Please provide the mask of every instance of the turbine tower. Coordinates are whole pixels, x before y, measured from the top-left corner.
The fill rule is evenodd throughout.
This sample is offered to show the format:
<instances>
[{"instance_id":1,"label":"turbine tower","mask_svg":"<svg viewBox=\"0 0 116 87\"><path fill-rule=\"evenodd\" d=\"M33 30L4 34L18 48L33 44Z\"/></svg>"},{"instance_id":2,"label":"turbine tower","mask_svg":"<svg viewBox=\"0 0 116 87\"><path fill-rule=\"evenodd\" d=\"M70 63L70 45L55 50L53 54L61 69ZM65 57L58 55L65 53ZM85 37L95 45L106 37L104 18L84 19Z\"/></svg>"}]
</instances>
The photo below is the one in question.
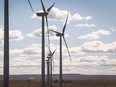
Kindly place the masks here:
<instances>
[{"instance_id":1,"label":"turbine tower","mask_svg":"<svg viewBox=\"0 0 116 87\"><path fill-rule=\"evenodd\" d=\"M52 87L52 66L53 60L53 56L56 51L55 49L52 53L51 51L49 47L48 46L49 52L49 53L47 57L48 58L47 63L47 78L48 86L50 82L50 87ZM50 76L50 77L49 78L49 76Z\"/></svg>"},{"instance_id":2,"label":"turbine tower","mask_svg":"<svg viewBox=\"0 0 116 87\"><path fill-rule=\"evenodd\" d=\"M50 61L49 63L50 60L48 59L50 59L48 55L47 57L46 63L47 65L47 85L51 84L50 83L50 70L49 67L50 69L49 65Z\"/></svg>"},{"instance_id":3,"label":"turbine tower","mask_svg":"<svg viewBox=\"0 0 116 87\"><path fill-rule=\"evenodd\" d=\"M42 74L41 80L42 82L41 87L45 87L45 37L44 32L45 34L44 25L44 16L46 18L47 28L48 30L48 23L47 16L50 11L54 5L55 3L50 7L46 10L45 9L44 5L42 0L39 1L41 1L42 9L43 7L43 12L39 12L35 14L38 16L41 16L42 18L42 68L41 72L42 70L41 74Z\"/></svg>"},{"instance_id":4,"label":"turbine tower","mask_svg":"<svg viewBox=\"0 0 116 87\"><path fill-rule=\"evenodd\" d=\"M4 68L3 73L4 71L3 82L3 87L9 87L9 0L4 0ZM29 3L31 7L32 7L31 4L32 3ZM29 0L27 1L30 2Z\"/></svg>"},{"instance_id":5,"label":"turbine tower","mask_svg":"<svg viewBox=\"0 0 116 87\"><path fill-rule=\"evenodd\" d=\"M52 87L52 76L53 72L52 74L53 67L52 67L54 65L53 56L56 51L55 49L51 54L50 57L51 55L51 64L50 64L51 66L50 70L51 70L50 74L51 72L50 83L50 87ZM52 64L53 62L53 65Z\"/></svg>"},{"instance_id":6,"label":"turbine tower","mask_svg":"<svg viewBox=\"0 0 116 87\"><path fill-rule=\"evenodd\" d=\"M3 86L5 87L9 87L9 0L4 0L4 77Z\"/></svg>"},{"instance_id":7,"label":"turbine tower","mask_svg":"<svg viewBox=\"0 0 116 87\"><path fill-rule=\"evenodd\" d=\"M62 33L52 30L51 31L56 33L56 36L60 37L60 87L62 87L62 37L63 39L65 44L69 55L71 61L71 56L69 51L68 46L65 39L64 34L66 27L68 19L69 13L68 14L63 28Z\"/></svg>"}]
</instances>

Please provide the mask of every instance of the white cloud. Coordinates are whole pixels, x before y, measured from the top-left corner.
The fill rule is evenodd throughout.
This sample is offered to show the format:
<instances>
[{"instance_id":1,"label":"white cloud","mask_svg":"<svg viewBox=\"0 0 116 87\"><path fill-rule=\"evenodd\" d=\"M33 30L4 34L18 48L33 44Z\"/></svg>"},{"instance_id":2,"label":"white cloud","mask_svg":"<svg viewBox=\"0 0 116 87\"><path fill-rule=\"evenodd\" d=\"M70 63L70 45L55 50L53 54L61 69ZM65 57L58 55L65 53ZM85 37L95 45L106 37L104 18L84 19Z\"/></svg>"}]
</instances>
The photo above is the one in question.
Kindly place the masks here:
<instances>
[{"instance_id":1,"label":"white cloud","mask_svg":"<svg viewBox=\"0 0 116 87\"><path fill-rule=\"evenodd\" d=\"M90 16L82 17L80 14L76 13L72 15L72 20L84 20L89 21L87 20L92 20L92 16Z\"/></svg>"},{"instance_id":2,"label":"white cloud","mask_svg":"<svg viewBox=\"0 0 116 87\"><path fill-rule=\"evenodd\" d=\"M10 30L9 35L10 41L19 40L23 40L24 38L21 31L17 30Z\"/></svg>"},{"instance_id":3,"label":"white cloud","mask_svg":"<svg viewBox=\"0 0 116 87\"><path fill-rule=\"evenodd\" d=\"M68 13L69 12L65 10L61 10L57 8L53 7L51 11L50 12L48 17L53 20L61 20L61 21L66 19Z\"/></svg>"},{"instance_id":4,"label":"white cloud","mask_svg":"<svg viewBox=\"0 0 116 87\"><path fill-rule=\"evenodd\" d=\"M91 20L93 19L92 16L87 16L83 18L85 19L83 20L88 20L86 21Z\"/></svg>"},{"instance_id":5,"label":"white cloud","mask_svg":"<svg viewBox=\"0 0 116 87\"><path fill-rule=\"evenodd\" d=\"M111 58L107 58L109 57L105 55L99 56L95 56L97 55L93 56L82 56L77 58L73 57L72 61L75 63L70 63L69 59L67 58L66 57L63 61L64 63L64 66L69 64L66 63L69 63L71 65L75 65L79 66L77 65L82 66L80 65L84 66L82 65L86 66L90 65L88 66L93 65L100 65L105 63L109 65L111 64L115 64L116 61L115 59L115 62L111 62L113 61L109 59ZM110 61L109 62L109 60L110 60ZM65 61L66 61L66 62L65 63ZM76 63L77 63L77 64L76 65Z\"/></svg>"},{"instance_id":6,"label":"white cloud","mask_svg":"<svg viewBox=\"0 0 116 87\"><path fill-rule=\"evenodd\" d=\"M72 20L83 20L83 16L82 18L81 15L77 13L72 15Z\"/></svg>"},{"instance_id":7,"label":"white cloud","mask_svg":"<svg viewBox=\"0 0 116 87\"><path fill-rule=\"evenodd\" d=\"M68 12L69 14L69 21L78 20L91 20L93 18L90 16L86 16L84 17L82 16L78 13L72 14L71 16L71 13L69 11L65 10L63 10L53 7L51 11L50 12L48 17L53 20L60 20L61 21L66 19L67 15Z\"/></svg>"},{"instance_id":8,"label":"white cloud","mask_svg":"<svg viewBox=\"0 0 116 87\"><path fill-rule=\"evenodd\" d=\"M23 56L27 55L28 56L32 55L37 56L35 55L40 55L41 51L41 44L30 44L32 45L28 45L27 47L20 49L22 48L18 49L10 49L10 53L12 56L16 56L17 55L22 56L23 54Z\"/></svg>"},{"instance_id":9,"label":"white cloud","mask_svg":"<svg viewBox=\"0 0 116 87\"><path fill-rule=\"evenodd\" d=\"M42 72L39 72L41 68L40 69L41 65L41 64L40 60L41 62L40 58L34 58L32 59L28 57L17 57L10 60L10 74L32 74L37 73L35 74L40 73ZM38 69L39 69L39 70L38 71Z\"/></svg>"},{"instance_id":10,"label":"white cloud","mask_svg":"<svg viewBox=\"0 0 116 87\"><path fill-rule=\"evenodd\" d=\"M70 50L71 53L75 53L81 55L85 54L83 53L85 52L82 52L80 47L71 47Z\"/></svg>"},{"instance_id":11,"label":"white cloud","mask_svg":"<svg viewBox=\"0 0 116 87\"><path fill-rule=\"evenodd\" d=\"M65 20L68 13L69 12L65 10L61 10L57 8L53 7L48 16L49 19L52 20L58 20L62 21ZM39 18L35 15L37 14L33 14L31 18ZM42 10L38 11L39 12Z\"/></svg>"},{"instance_id":12,"label":"white cloud","mask_svg":"<svg viewBox=\"0 0 116 87\"><path fill-rule=\"evenodd\" d=\"M20 55L24 52L23 51L22 49L10 49L9 53L10 51L10 55L14 55L12 56L16 55Z\"/></svg>"},{"instance_id":13,"label":"white cloud","mask_svg":"<svg viewBox=\"0 0 116 87\"><path fill-rule=\"evenodd\" d=\"M10 55L14 57L18 56L21 57L27 57L25 56L30 57L30 56L33 57L31 56L36 57L41 56L41 44L33 44L29 45L27 47L18 49L10 49ZM56 52L54 53L59 54L59 45L54 44L50 44L51 48L50 46L51 50L52 51L56 50ZM62 48L63 55L67 56L68 55L67 50L65 45L63 45ZM46 55L47 57L49 50L48 52L48 48L46 45L45 50Z\"/></svg>"},{"instance_id":14,"label":"white cloud","mask_svg":"<svg viewBox=\"0 0 116 87\"><path fill-rule=\"evenodd\" d=\"M63 61L63 69L65 70L62 70L66 73L70 73L73 72L74 73L89 74L115 74L115 72L111 70L116 66L116 60L112 58L105 55L98 56L94 55L96 56L88 56L74 57L72 59L73 63L70 62L68 58L65 58ZM67 72L70 71L71 71L71 72Z\"/></svg>"},{"instance_id":15,"label":"white cloud","mask_svg":"<svg viewBox=\"0 0 116 87\"><path fill-rule=\"evenodd\" d=\"M28 37L35 38L41 37L41 33L42 35L41 31L42 33L41 28L39 28L35 30L31 33L27 34ZM51 31L49 31L50 36L49 34L51 40L55 40L60 39L55 35L57 34ZM55 32L58 28L54 25L50 26L49 27L50 30L55 30ZM47 27L45 27L45 35L47 38L48 34ZM69 37L69 36L66 32L65 37Z\"/></svg>"},{"instance_id":16,"label":"white cloud","mask_svg":"<svg viewBox=\"0 0 116 87\"><path fill-rule=\"evenodd\" d=\"M33 60L28 57L16 57L18 58L14 58L10 60L11 66L36 66L41 64L40 59L41 58L36 59L38 58L33 59Z\"/></svg>"},{"instance_id":17,"label":"white cloud","mask_svg":"<svg viewBox=\"0 0 116 87\"><path fill-rule=\"evenodd\" d=\"M33 44L28 47L23 49L23 54L31 55L32 54L40 54L41 52L41 45L39 44Z\"/></svg>"},{"instance_id":18,"label":"white cloud","mask_svg":"<svg viewBox=\"0 0 116 87\"><path fill-rule=\"evenodd\" d=\"M1 39L0 42L0 46L3 45L3 41Z\"/></svg>"},{"instance_id":19,"label":"white cloud","mask_svg":"<svg viewBox=\"0 0 116 87\"><path fill-rule=\"evenodd\" d=\"M9 39L10 41L19 40L23 40L24 37L23 36L21 31L17 30L9 30ZM0 27L0 45L3 45L4 36L4 32L3 27Z\"/></svg>"},{"instance_id":20,"label":"white cloud","mask_svg":"<svg viewBox=\"0 0 116 87\"><path fill-rule=\"evenodd\" d=\"M116 27L112 27L111 30L112 32L116 32Z\"/></svg>"},{"instance_id":21,"label":"white cloud","mask_svg":"<svg viewBox=\"0 0 116 87\"><path fill-rule=\"evenodd\" d=\"M116 65L116 60L108 56L104 55L99 56L93 55L95 56L89 56L73 57L72 60L74 62L70 62L69 58L63 58L63 72L66 73L73 73L78 74L76 73L85 74L116 74L115 71L111 71L116 69L115 67ZM10 60L10 69L11 69L10 73L13 74L22 74L26 73L24 74L35 73L33 74L41 73L41 59L35 58L37 59L33 59L28 57L17 57ZM55 62L54 68L54 72L52 73L57 73L58 75L59 69L58 71L59 63L59 59L54 58L54 64ZM1 62L0 64L1 66ZM1 67L0 69L2 69Z\"/></svg>"},{"instance_id":22,"label":"white cloud","mask_svg":"<svg viewBox=\"0 0 116 87\"><path fill-rule=\"evenodd\" d=\"M43 29L39 28L35 30L31 33L27 34L27 36L32 38L35 37L33 38L41 37L42 31L42 30ZM57 28L54 24L53 26L49 26L49 29L53 30L57 30ZM48 34L47 27L45 27L45 36L49 35ZM50 33L51 37L53 33Z\"/></svg>"},{"instance_id":23,"label":"white cloud","mask_svg":"<svg viewBox=\"0 0 116 87\"><path fill-rule=\"evenodd\" d=\"M33 37L40 37L41 35L41 29L36 29L38 30L34 30L33 33L31 33L27 34L27 36L32 38Z\"/></svg>"},{"instance_id":24,"label":"white cloud","mask_svg":"<svg viewBox=\"0 0 116 87\"><path fill-rule=\"evenodd\" d=\"M0 40L2 40L4 35L4 33L3 28L0 28L0 33L1 37L0 35Z\"/></svg>"},{"instance_id":25,"label":"white cloud","mask_svg":"<svg viewBox=\"0 0 116 87\"><path fill-rule=\"evenodd\" d=\"M0 56L3 56L3 51L0 50Z\"/></svg>"},{"instance_id":26,"label":"white cloud","mask_svg":"<svg viewBox=\"0 0 116 87\"><path fill-rule=\"evenodd\" d=\"M3 29L4 28L0 27L0 45L3 45L4 33Z\"/></svg>"},{"instance_id":27,"label":"white cloud","mask_svg":"<svg viewBox=\"0 0 116 87\"><path fill-rule=\"evenodd\" d=\"M83 55L89 53L115 53L116 51L116 42L113 42L105 44L105 43L98 41L93 41L89 42L85 42L79 46L74 47L70 47L69 50L72 56L73 53L73 57L75 55ZM32 57L40 56L41 54L41 44L30 44L32 45L28 45L27 47L20 49L10 49L10 52L11 56L34 56ZM51 44L51 48L53 52L56 48L57 49L56 53L59 54L59 45L53 44ZM64 44L62 47L62 51L64 56L68 56L67 50ZM46 56L48 53L48 49L49 48L45 47L46 52Z\"/></svg>"},{"instance_id":28,"label":"white cloud","mask_svg":"<svg viewBox=\"0 0 116 87\"><path fill-rule=\"evenodd\" d=\"M88 28L97 26L94 24L90 24L86 23L84 24L79 24L75 25L75 27L84 28Z\"/></svg>"},{"instance_id":29,"label":"white cloud","mask_svg":"<svg viewBox=\"0 0 116 87\"><path fill-rule=\"evenodd\" d=\"M101 36L108 35L110 35L110 32L106 30L98 30L98 31L90 33L90 34L83 35L78 37L80 39L88 39L92 40L101 38Z\"/></svg>"},{"instance_id":30,"label":"white cloud","mask_svg":"<svg viewBox=\"0 0 116 87\"><path fill-rule=\"evenodd\" d=\"M82 43L80 46L70 47L69 49L72 54L81 55L83 55L89 53L115 53L116 51L116 42L115 41L110 43L104 43L100 41L96 40L98 41L91 41Z\"/></svg>"},{"instance_id":31,"label":"white cloud","mask_svg":"<svg viewBox=\"0 0 116 87\"><path fill-rule=\"evenodd\" d=\"M106 74L108 73L104 73L107 71L110 73L108 74L113 74L116 71L111 71L115 69L114 67L116 66L116 60L110 57L103 54L104 55L99 56L95 55L91 56L85 55L79 55L77 54L81 52L85 53L90 52L98 52L102 53L107 52L116 52L116 42L109 43L107 44L102 43L104 42L97 41L93 41L91 42L86 42L81 45L82 46L73 47L69 48L70 52L73 53L77 53L76 55L71 55L72 57L72 62L70 62L70 60L67 54L67 51L65 46L63 46L63 72L66 73L73 73L90 74ZM40 57L41 45L39 44L33 44L26 47L26 48L10 50L13 51L10 53L17 53L15 54L19 57L12 57L12 59L10 61L10 73L13 74L20 74L24 73L26 74L33 73L35 74L40 73L42 72L38 70L41 70L41 55ZM53 52L56 48L57 49L55 54L54 57L54 62L55 64L54 73L58 73L59 61L59 45L53 44L51 44L51 48ZM48 51L46 51L47 54ZM25 55L21 56L23 54ZM48 50L47 48L45 49ZM19 56L18 53L20 54ZM29 56L32 55L34 56ZM22 70L24 71L19 71ZM0 69L2 69L1 67ZM91 69L91 73L90 71ZM40 56L37 56L38 55Z\"/></svg>"},{"instance_id":32,"label":"white cloud","mask_svg":"<svg viewBox=\"0 0 116 87\"><path fill-rule=\"evenodd\" d=\"M62 21L66 20L67 15L69 12L69 21L78 20L86 20L86 21L94 19L91 17L93 16L85 16L85 17L80 15L79 13L75 13L71 15L71 13L70 12L66 10L62 10L55 7L53 7L50 12L48 16L49 19L52 20L58 20ZM33 14L31 18L39 18L35 15L37 14Z\"/></svg>"},{"instance_id":33,"label":"white cloud","mask_svg":"<svg viewBox=\"0 0 116 87\"><path fill-rule=\"evenodd\" d=\"M41 28L39 28L35 30L31 33L27 34L28 37L35 38L41 37L42 33L42 32ZM50 38L54 39L58 39L55 34L56 33L54 33L50 31L49 31L50 35ZM55 30L56 32L57 28L54 24L53 26L49 26L49 29L51 30ZM49 36L48 35L47 27L45 27L45 37Z\"/></svg>"},{"instance_id":34,"label":"white cloud","mask_svg":"<svg viewBox=\"0 0 116 87\"><path fill-rule=\"evenodd\" d=\"M97 53L101 52L100 53L108 52L111 53L109 52L114 53L116 52L116 42L109 43L107 44L102 43L104 42L96 41L92 41L90 42L86 42L84 43L80 46L82 51L87 52L93 53L91 52L95 53L99 52Z\"/></svg>"}]
</instances>

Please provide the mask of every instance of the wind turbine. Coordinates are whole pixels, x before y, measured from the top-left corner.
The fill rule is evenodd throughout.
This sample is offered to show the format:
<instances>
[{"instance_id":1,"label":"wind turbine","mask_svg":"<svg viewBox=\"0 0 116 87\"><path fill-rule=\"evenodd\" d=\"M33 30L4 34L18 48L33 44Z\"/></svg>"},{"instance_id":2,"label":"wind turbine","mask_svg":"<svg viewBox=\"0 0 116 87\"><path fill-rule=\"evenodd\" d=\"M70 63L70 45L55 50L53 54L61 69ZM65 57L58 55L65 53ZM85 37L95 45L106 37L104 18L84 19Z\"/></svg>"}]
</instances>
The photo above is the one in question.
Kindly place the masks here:
<instances>
[{"instance_id":1,"label":"wind turbine","mask_svg":"<svg viewBox=\"0 0 116 87\"><path fill-rule=\"evenodd\" d=\"M51 70L50 68L51 72L51 77L50 82L51 80L50 84L50 87L52 87L52 76L53 72L52 74L53 67L52 67L54 65L53 56L56 50L54 50L51 54L51 65L50 63L51 66ZM52 64L53 62L53 65Z\"/></svg>"},{"instance_id":2,"label":"wind turbine","mask_svg":"<svg viewBox=\"0 0 116 87\"><path fill-rule=\"evenodd\" d=\"M43 11L44 12L40 12L36 13L37 16L41 16L42 18L42 73L41 71L42 75L41 79L42 83L41 86L44 87L45 87L45 37L44 32L45 34L44 25L44 16L46 18L47 30L48 28L48 21L47 16L50 11L54 5L55 3L50 7L46 10L45 8L42 0L40 0L41 2L42 7ZM48 35L49 35L49 34L48 33Z\"/></svg>"},{"instance_id":3,"label":"wind turbine","mask_svg":"<svg viewBox=\"0 0 116 87\"><path fill-rule=\"evenodd\" d=\"M3 83L3 87L9 87L9 0L4 0L4 70ZM32 7L31 4L32 3L29 3L31 7ZM27 1L30 2L29 0Z\"/></svg>"},{"instance_id":4,"label":"wind turbine","mask_svg":"<svg viewBox=\"0 0 116 87\"><path fill-rule=\"evenodd\" d=\"M48 76L47 80L48 84L50 81L50 87L52 87L52 66L53 60L53 56L56 51L55 49L52 53L51 51L49 47L48 46L49 52L49 53L47 57L48 58L47 63L47 71L48 69L47 74L47 78ZM49 68L50 66L50 70ZM50 74L51 75L49 75L49 74ZM49 77L50 76L50 79Z\"/></svg>"},{"instance_id":5,"label":"wind turbine","mask_svg":"<svg viewBox=\"0 0 116 87\"><path fill-rule=\"evenodd\" d=\"M64 34L66 27L68 19L69 13L68 14L63 28L62 33L52 30L51 31L56 33L56 36L60 37L60 87L62 87L62 37L63 39L65 44L69 55L71 61L71 56L69 51L68 46L65 39Z\"/></svg>"}]
</instances>

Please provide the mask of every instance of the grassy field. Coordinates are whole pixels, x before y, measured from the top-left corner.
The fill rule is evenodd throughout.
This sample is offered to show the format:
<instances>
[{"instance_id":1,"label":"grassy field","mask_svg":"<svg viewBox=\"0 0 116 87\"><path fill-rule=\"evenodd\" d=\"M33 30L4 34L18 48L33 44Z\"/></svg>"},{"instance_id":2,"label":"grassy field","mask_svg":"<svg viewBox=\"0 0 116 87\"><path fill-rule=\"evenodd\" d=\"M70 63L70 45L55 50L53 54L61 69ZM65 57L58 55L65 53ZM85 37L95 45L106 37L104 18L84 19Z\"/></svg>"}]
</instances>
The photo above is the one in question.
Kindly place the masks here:
<instances>
[{"instance_id":1,"label":"grassy field","mask_svg":"<svg viewBox=\"0 0 116 87\"><path fill-rule=\"evenodd\" d=\"M110 80L110 82L104 81L73 81L69 82L63 82L63 87L116 87L116 82L115 81L111 82ZM41 87L41 85L40 81L36 81L38 80L34 81L20 80L14 80L10 81L10 87ZM59 87L59 83L57 82L53 82L53 87ZM2 84L4 82L0 81L0 87L3 87ZM46 87L51 87L48 85L46 85Z\"/></svg>"}]
</instances>

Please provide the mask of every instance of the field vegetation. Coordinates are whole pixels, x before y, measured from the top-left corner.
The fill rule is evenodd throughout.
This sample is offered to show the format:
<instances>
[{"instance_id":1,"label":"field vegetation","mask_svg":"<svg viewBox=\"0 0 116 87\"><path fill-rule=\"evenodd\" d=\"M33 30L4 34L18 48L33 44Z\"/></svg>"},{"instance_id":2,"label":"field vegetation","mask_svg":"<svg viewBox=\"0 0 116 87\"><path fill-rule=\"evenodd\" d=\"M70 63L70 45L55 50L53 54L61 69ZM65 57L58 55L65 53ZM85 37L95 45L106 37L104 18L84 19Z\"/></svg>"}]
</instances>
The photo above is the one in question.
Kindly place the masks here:
<instances>
[{"instance_id":1,"label":"field vegetation","mask_svg":"<svg viewBox=\"0 0 116 87\"><path fill-rule=\"evenodd\" d=\"M116 81L99 81L95 80L97 81L85 80L86 81L82 80L78 81L80 80L70 81L72 80L69 81L68 79L67 81L63 81L63 87L116 87ZM41 87L41 82L38 80L10 80L10 87ZM58 80L54 80L53 83L53 87L59 87L59 83ZM3 82L4 81L0 80L0 87L3 87ZM50 86L46 84L46 87L50 87Z\"/></svg>"}]
</instances>

